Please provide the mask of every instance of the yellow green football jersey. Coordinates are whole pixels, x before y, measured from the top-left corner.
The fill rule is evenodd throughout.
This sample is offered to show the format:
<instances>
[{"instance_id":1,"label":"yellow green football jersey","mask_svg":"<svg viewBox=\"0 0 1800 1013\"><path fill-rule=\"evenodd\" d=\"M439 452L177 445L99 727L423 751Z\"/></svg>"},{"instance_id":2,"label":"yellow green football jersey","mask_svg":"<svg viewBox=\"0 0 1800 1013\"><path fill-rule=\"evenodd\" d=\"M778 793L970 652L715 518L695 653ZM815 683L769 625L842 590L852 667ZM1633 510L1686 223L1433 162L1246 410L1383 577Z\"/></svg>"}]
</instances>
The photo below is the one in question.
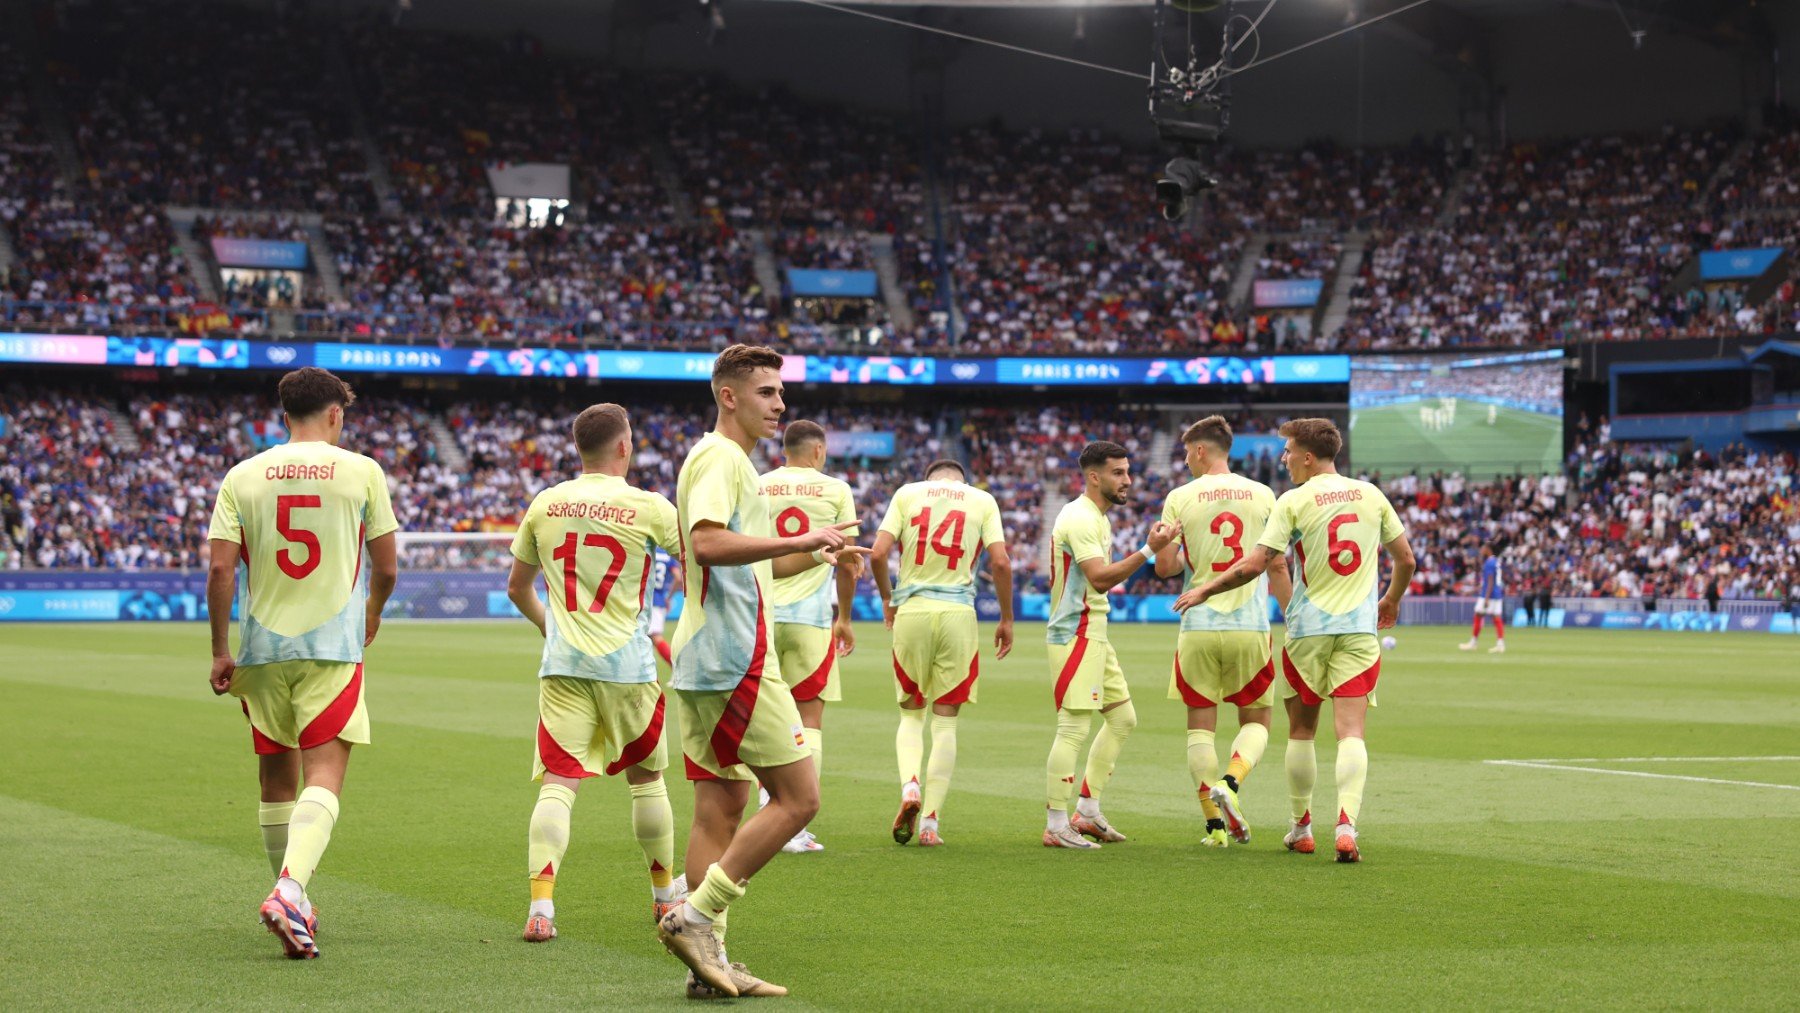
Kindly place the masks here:
<instances>
[{"instance_id":1,"label":"yellow green football jersey","mask_svg":"<svg viewBox=\"0 0 1800 1013\"><path fill-rule=\"evenodd\" d=\"M1332 473L1317 475L1279 498L1258 544L1282 553L1292 547L1297 557L1293 596L1285 612L1289 639L1325 634L1376 633L1379 548L1403 534L1404 527L1385 495L1372 484Z\"/></svg>"},{"instance_id":2,"label":"yellow green football jersey","mask_svg":"<svg viewBox=\"0 0 1800 1013\"><path fill-rule=\"evenodd\" d=\"M1260 536L1275 505L1275 495L1267 486L1236 474L1203 475L1169 493L1160 519L1179 528L1179 552L1185 571L1184 590L1191 589L1229 570L1243 558L1247 542ZM1182 614L1182 630L1268 630L1267 577L1259 577L1256 581L1210 597L1206 603Z\"/></svg>"},{"instance_id":3,"label":"yellow green football jersey","mask_svg":"<svg viewBox=\"0 0 1800 1013\"><path fill-rule=\"evenodd\" d=\"M810 468L781 467L761 476L761 494L766 498L777 536L793 537L817 528L858 520L854 499L848 483ZM836 601L835 568L817 565L796 575L774 580L774 622L828 627L832 620L832 609ZM846 537L854 542L856 534L846 530Z\"/></svg>"},{"instance_id":4,"label":"yellow green football jersey","mask_svg":"<svg viewBox=\"0 0 1800 1013\"><path fill-rule=\"evenodd\" d=\"M973 607L975 599L974 571L982 549L1006 541L997 503L990 493L959 481L925 481L906 484L894 493L879 530L890 534L896 540L901 558L900 576L892 598L896 606L904 606L910 599L933 600Z\"/></svg>"},{"instance_id":5,"label":"yellow green football jersey","mask_svg":"<svg viewBox=\"0 0 1800 1013\"><path fill-rule=\"evenodd\" d=\"M648 640L649 611L644 607L656 548L680 552L675 508L664 496L633 487L621 476L586 474L539 492L527 510L510 550L522 563L544 567L548 596L545 645L540 675L581 677L613 682L634 683L655 681L654 653Z\"/></svg>"},{"instance_id":6,"label":"yellow green football jersey","mask_svg":"<svg viewBox=\"0 0 1800 1013\"><path fill-rule=\"evenodd\" d=\"M238 590L242 596L239 665L255 665L294 660L355 662L362 661L369 579L363 545L398 529L385 477L379 465L368 457L322 442L305 440L274 447L233 467L222 482L211 519L209 537L239 544Z\"/></svg>"}]
</instances>

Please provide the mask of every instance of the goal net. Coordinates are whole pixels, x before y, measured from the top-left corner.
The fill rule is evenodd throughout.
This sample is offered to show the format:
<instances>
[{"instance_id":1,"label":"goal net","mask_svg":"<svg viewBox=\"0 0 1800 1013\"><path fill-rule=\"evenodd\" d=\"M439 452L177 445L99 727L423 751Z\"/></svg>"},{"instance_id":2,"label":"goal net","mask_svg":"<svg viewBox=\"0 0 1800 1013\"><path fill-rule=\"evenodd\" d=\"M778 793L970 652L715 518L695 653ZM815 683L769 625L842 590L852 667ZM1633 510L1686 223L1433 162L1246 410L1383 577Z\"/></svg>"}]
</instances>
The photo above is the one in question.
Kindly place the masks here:
<instances>
[{"instance_id":1,"label":"goal net","mask_svg":"<svg viewBox=\"0 0 1800 1013\"><path fill-rule=\"evenodd\" d=\"M396 543L399 565L403 571L452 570L473 570L503 573L509 572L511 561L510 547L516 533L508 531L482 532L402 532L396 534Z\"/></svg>"}]
</instances>

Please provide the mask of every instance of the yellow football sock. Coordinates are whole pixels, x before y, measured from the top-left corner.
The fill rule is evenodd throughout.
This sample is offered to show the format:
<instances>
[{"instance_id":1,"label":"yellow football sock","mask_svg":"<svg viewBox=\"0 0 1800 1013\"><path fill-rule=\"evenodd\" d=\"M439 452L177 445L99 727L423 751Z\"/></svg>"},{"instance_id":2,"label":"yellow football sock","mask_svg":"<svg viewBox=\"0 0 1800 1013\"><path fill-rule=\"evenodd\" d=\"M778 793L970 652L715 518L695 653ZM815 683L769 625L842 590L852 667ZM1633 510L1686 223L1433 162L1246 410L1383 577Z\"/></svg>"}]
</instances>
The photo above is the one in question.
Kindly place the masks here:
<instances>
[{"instance_id":1,"label":"yellow football sock","mask_svg":"<svg viewBox=\"0 0 1800 1013\"><path fill-rule=\"evenodd\" d=\"M532 901L551 900L556 877L568 846L571 811L576 793L566 785L544 784L540 789L537 802L531 814L528 837L528 869Z\"/></svg>"},{"instance_id":2,"label":"yellow football sock","mask_svg":"<svg viewBox=\"0 0 1800 1013\"><path fill-rule=\"evenodd\" d=\"M1187 744L1187 763L1204 816L1208 821L1222 819L1219 809L1210 797L1210 786L1217 776L1218 766L1215 744L1216 740L1215 731L1191 729L1186 732Z\"/></svg>"},{"instance_id":3,"label":"yellow football sock","mask_svg":"<svg viewBox=\"0 0 1800 1013\"><path fill-rule=\"evenodd\" d=\"M279 877L286 851L290 822L296 803L290 802L263 802L259 803L258 818L266 854L273 874Z\"/></svg>"},{"instance_id":4,"label":"yellow football sock","mask_svg":"<svg viewBox=\"0 0 1800 1013\"><path fill-rule=\"evenodd\" d=\"M1339 739L1336 766L1336 777L1340 810L1354 824L1357 819L1363 795L1368 765L1368 756L1365 741L1359 737Z\"/></svg>"},{"instance_id":5,"label":"yellow football sock","mask_svg":"<svg viewBox=\"0 0 1800 1013\"><path fill-rule=\"evenodd\" d=\"M1269 736L1269 728L1259 723L1245 723L1240 729L1232 744L1232 754L1227 767L1227 774L1235 781L1241 783L1260 761L1265 751Z\"/></svg>"},{"instance_id":6,"label":"yellow football sock","mask_svg":"<svg viewBox=\"0 0 1800 1013\"><path fill-rule=\"evenodd\" d=\"M1310 810L1313 790L1317 774L1317 766L1313 739L1289 739L1286 748L1286 769L1289 788L1292 819L1297 822Z\"/></svg>"},{"instance_id":7,"label":"yellow football sock","mask_svg":"<svg viewBox=\"0 0 1800 1013\"><path fill-rule=\"evenodd\" d=\"M702 883L689 894L688 906L703 918L717 923L731 903L744 895L746 887L735 882L714 862L708 869Z\"/></svg>"},{"instance_id":8,"label":"yellow football sock","mask_svg":"<svg viewBox=\"0 0 1800 1013\"><path fill-rule=\"evenodd\" d=\"M1100 798L1112 775L1123 745L1138 722L1132 702L1127 700L1102 714L1103 724L1095 738L1089 754L1084 777L1085 794L1096 800Z\"/></svg>"},{"instance_id":9,"label":"yellow football sock","mask_svg":"<svg viewBox=\"0 0 1800 1013\"><path fill-rule=\"evenodd\" d=\"M658 900L667 902L672 899L667 895L672 879L671 869L674 859L674 823L666 782L660 778L652 782L630 786L633 831L648 863L652 884Z\"/></svg>"},{"instance_id":10,"label":"yellow football sock","mask_svg":"<svg viewBox=\"0 0 1800 1013\"><path fill-rule=\"evenodd\" d=\"M723 948L726 938L729 909L719 913L712 921L712 931Z\"/></svg>"},{"instance_id":11,"label":"yellow football sock","mask_svg":"<svg viewBox=\"0 0 1800 1013\"><path fill-rule=\"evenodd\" d=\"M814 762L815 774L822 774L822 764L823 736L822 729L807 727L803 727L803 740Z\"/></svg>"},{"instance_id":12,"label":"yellow football sock","mask_svg":"<svg viewBox=\"0 0 1800 1013\"><path fill-rule=\"evenodd\" d=\"M899 778L901 785L919 780L924 752L924 709L902 709L896 738Z\"/></svg>"},{"instance_id":13,"label":"yellow football sock","mask_svg":"<svg viewBox=\"0 0 1800 1013\"><path fill-rule=\"evenodd\" d=\"M1068 798L1073 788L1076 762L1090 730L1092 712L1059 709L1057 728L1046 766L1046 790L1047 806L1050 810L1067 811Z\"/></svg>"},{"instance_id":14,"label":"yellow football sock","mask_svg":"<svg viewBox=\"0 0 1800 1013\"><path fill-rule=\"evenodd\" d=\"M304 890L326 851L340 809L338 797L324 787L310 786L303 789L294 807L288 830L288 842L279 876L292 880Z\"/></svg>"},{"instance_id":15,"label":"yellow football sock","mask_svg":"<svg viewBox=\"0 0 1800 1013\"><path fill-rule=\"evenodd\" d=\"M924 783L922 803L923 811L927 817L935 819L946 797L955 766L957 746L956 731L957 717L934 714L931 720L932 747Z\"/></svg>"}]
</instances>

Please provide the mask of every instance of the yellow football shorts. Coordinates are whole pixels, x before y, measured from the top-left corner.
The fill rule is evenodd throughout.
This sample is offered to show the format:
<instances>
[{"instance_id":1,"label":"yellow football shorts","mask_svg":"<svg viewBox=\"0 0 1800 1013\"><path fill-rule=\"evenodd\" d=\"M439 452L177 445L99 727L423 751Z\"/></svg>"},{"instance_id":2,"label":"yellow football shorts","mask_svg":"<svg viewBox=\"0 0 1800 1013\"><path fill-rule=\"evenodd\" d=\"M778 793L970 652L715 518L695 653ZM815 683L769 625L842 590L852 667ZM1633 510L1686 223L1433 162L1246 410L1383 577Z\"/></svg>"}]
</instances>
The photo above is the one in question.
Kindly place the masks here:
<instances>
[{"instance_id":1,"label":"yellow football shorts","mask_svg":"<svg viewBox=\"0 0 1800 1013\"><path fill-rule=\"evenodd\" d=\"M817 699L829 702L841 701L841 693L838 661L831 629L798 623L777 623L774 628L774 639L781 671L796 678L791 690L794 700L807 701Z\"/></svg>"},{"instance_id":2,"label":"yellow football shorts","mask_svg":"<svg viewBox=\"0 0 1800 1013\"><path fill-rule=\"evenodd\" d=\"M1115 651L1108 641L1077 636L1066 645L1048 644L1051 671L1055 678L1053 695L1057 708L1073 711L1098 710L1129 699L1129 689Z\"/></svg>"},{"instance_id":3,"label":"yellow football shorts","mask_svg":"<svg viewBox=\"0 0 1800 1013\"><path fill-rule=\"evenodd\" d=\"M979 639L978 621L973 608L907 609L903 606L894 619L892 654L898 703L922 707L925 703L957 705L977 702Z\"/></svg>"},{"instance_id":4,"label":"yellow football shorts","mask_svg":"<svg viewBox=\"0 0 1800 1013\"><path fill-rule=\"evenodd\" d=\"M1190 708L1213 707L1228 703L1247 708L1272 706L1272 687L1275 673L1271 638L1267 632L1192 630L1179 633L1168 696L1182 701Z\"/></svg>"},{"instance_id":5,"label":"yellow football shorts","mask_svg":"<svg viewBox=\"0 0 1800 1013\"><path fill-rule=\"evenodd\" d=\"M679 717L686 776L690 780L754 780L753 768L774 768L810 757L804 741L802 723L791 692L778 674L745 677L735 690L709 691L673 690L676 711Z\"/></svg>"},{"instance_id":6,"label":"yellow football shorts","mask_svg":"<svg viewBox=\"0 0 1800 1013\"><path fill-rule=\"evenodd\" d=\"M541 780L546 772L563 777L579 779L601 775L615 775L634 765L660 772L667 764L663 735L666 702L660 687L656 682L627 684L564 676L546 676L539 679L539 718L532 780Z\"/></svg>"},{"instance_id":7,"label":"yellow football shorts","mask_svg":"<svg viewBox=\"0 0 1800 1013\"><path fill-rule=\"evenodd\" d=\"M363 692L363 665L359 662L294 660L236 667L229 693L238 697L250 724L254 750L259 755L279 754L296 748L309 750L338 738L357 745L370 743L369 723Z\"/></svg>"},{"instance_id":8,"label":"yellow football shorts","mask_svg":"<svg viewBox=\"0 0 1800 1013\"><path fill-rule=\"evenodd\" d=\"M1344 698L1367 696L1372 707L1375 703L1375 688L1379 675L1381 655L1379 643L1375 635L1366 633L1320 635L1287 640L1282 653L1282 666L1287 686L1283 698L1298 696L1305 705L1317 705L1327 696Z\"/></svg>"}]
</instances>

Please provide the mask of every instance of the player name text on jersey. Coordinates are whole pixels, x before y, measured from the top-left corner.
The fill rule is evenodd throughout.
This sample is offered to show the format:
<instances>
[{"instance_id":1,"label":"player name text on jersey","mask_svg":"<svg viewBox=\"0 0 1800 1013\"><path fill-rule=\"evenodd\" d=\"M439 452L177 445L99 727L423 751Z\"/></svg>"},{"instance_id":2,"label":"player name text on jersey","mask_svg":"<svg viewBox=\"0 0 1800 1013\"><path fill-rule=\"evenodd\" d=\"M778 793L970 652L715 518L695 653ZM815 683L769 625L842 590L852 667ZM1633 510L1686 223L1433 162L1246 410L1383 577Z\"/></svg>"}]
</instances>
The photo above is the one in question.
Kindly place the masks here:
<instances>
[{"instance_id":1,"label":"player name text on jersey","mask_svg":"<svg viewBox=\"0 0 1800 1013\"><path fill-rule=\"evenodd\" d=\"M616 506L602 502L573 502L559 501L547 505L545 509L545 517L558 517L584 518L627 525L634 523L638 510L634 508Z\"/></svg>"},{"instance_id":2,"label":"player name text on jersey","mask_svg":"<svg viewBox=\"0 0 1800 1013\"><path fill-rule=\"evenodd\" d=\"M1319 506L1356 501L1360 501L1363 497L1361 489L1348 489L1315 494L1314 499L1315 505Z\"/></svg>"},{"instance_id":3,"label":"player name text on jersey","mask_svg":"<svg viewBox=\"0 0 1800 1013\"><path fill-rule=\"evenodd\" d=\"M264 476L266 480L333 480L335 472L335 462L323 465L289 464L271 465L265 469Z\"/></svg>"}]
</instances>

